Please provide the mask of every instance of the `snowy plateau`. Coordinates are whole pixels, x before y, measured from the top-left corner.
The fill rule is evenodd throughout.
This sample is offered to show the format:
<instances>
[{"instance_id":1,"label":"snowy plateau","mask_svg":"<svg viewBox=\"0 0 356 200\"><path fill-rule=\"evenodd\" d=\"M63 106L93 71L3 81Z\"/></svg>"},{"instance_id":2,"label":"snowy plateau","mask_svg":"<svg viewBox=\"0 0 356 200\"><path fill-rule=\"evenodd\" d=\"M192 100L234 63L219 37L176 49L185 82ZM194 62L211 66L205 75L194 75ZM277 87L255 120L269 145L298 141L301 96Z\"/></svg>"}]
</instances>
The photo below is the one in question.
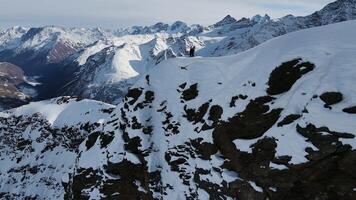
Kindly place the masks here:
<instances>
[{"instance_id":1,"label":"snowy plateau","mask_svg":"<svg viewBox=\"0 0 356 200\"><path fill-rule=\"evenodd\" d=\"M9 95L8 99L0 98L4 112L0 112L0 199L227 199L250 200L324 200L331 199L356 200L356 20L356 0L340 0L309 16L301 17L289 16L276 20L260 16L238 20L228 16L221 21L208 27L197 25L188 26L181 21L171 25L161 23L148 27L135 27L114 31L91 29L49 27L29 29L18 27L2 31L0 35L0 57L5 70L0 70L0 81L8 85L0 88L0 94ZM191 43L197 47L197 57L191 58L186 57L186 49ZM52 82L58 73L66 76L65 80ZM9 104L15 99L21 103Z\"/></svg>"}]
</instances>

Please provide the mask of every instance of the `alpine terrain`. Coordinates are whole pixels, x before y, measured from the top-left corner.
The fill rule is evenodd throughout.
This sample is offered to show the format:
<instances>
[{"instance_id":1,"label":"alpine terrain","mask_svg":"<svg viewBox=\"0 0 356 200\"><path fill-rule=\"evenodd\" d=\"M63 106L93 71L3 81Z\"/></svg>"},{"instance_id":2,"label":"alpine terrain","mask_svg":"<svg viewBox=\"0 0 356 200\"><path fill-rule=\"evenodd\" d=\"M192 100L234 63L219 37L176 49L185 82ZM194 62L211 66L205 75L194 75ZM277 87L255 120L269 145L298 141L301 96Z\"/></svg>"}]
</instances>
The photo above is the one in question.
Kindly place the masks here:
<instances>
[{"instance_id":1,"label":"alpine terrain","mask_svg":"<svg viewBox=\"0 0 356 200\"><path fill-rule=\"evenodd\" d=\"M353 87L355 83L356 21L349 21L291 33L268 41L254 48L236 55L211 58L176 58L163 61L136 82L127 93L122 103L115 106L94 101L68 97L62 97L30 104L0 113L1 146L0 175L1 190L0 197L6 199L209 199L356 199L356 180L354 169L356 162L356 114L356 92Z\"/></svg>"},{"instance_id":2,"label":"alpine terrain","mask_svg":"<svg viewBox=\"0 0 356 200\"><path fill-rule=\"evenodd\" d=\"M198 199L279 200L356 200L356 194L356 39L356 0L339 0L306 17L287 16L276 20L264 15L237 20L229 16L212 26L188 25L179 21L171 25L160 23L151 26L112 30L54 27L30 28L14 27L0 32L0 156L0 199L12 200L33 199L73 200L86 199ZM196 57L188 57L188 47L196 46Z\"/></svg>"},{"instance_id":3,"label":"alpine terrain","mask_svg":"<svg viewBox=\"0 0 356 200\"><path fill-rule=\"evenodd\" d=\"M350 20L356 19L356 0L339 0L326 6L321 10L304 17L297 17L290 15L277 19L272 19L267 15L263 16L257 15L251 18L244 18L237 20L229 15L220 21L210 26L194 25L188 25L184 22L178 21L170 25L161 22L154 25L145 27L139 26L116 30L73 28L68 28L51 26L36 28L15 27L0 31L0 61L19 66L24 72L25 76L32 81L39 83L33 88L35 93L27 93L27 99L15 97L15 101L23 104L33 101L47 99L65 95L93 99L116 104L120 102L127 92L128 88L134 84L139 78L165 59L186 56L188 48L193 45L196 47L196 55L204 57L211 57L231 55L247 50L275 37L299 30ZM6 108L18 106L17 105L7 98L0 101L0 106Z\"/></svg>"}]
</instances>

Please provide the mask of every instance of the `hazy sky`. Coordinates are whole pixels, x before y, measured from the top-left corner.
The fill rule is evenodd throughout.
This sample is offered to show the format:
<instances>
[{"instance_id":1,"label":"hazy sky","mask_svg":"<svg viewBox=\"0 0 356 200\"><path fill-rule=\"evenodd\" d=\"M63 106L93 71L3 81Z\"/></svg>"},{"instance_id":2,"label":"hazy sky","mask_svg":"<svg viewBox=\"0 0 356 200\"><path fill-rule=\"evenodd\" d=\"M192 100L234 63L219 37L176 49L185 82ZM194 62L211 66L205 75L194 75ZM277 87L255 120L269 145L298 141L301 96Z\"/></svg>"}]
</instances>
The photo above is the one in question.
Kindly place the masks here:
<instances>
[{"instance_id":1,"label":"hazy sky","mask_svg":"<svg viewBox=\"0 0 356 200\"><path fill-rule=\"evenodd\" d=\"M6 27L18 25L23 26L35 26L52 25L84 27L95 27L114 28L126 27L134 25L149 25L159 21L170 23L180 19L190 24L197 23L206 25L212 24L221 19L228 14L236 18L246 17L250 17L256 14L268 14L273 18L277 18L287 14L300 15L306 15L320 9L325 5L334 0L0 0L0 27Z\"/></svg>"}]
</instances>

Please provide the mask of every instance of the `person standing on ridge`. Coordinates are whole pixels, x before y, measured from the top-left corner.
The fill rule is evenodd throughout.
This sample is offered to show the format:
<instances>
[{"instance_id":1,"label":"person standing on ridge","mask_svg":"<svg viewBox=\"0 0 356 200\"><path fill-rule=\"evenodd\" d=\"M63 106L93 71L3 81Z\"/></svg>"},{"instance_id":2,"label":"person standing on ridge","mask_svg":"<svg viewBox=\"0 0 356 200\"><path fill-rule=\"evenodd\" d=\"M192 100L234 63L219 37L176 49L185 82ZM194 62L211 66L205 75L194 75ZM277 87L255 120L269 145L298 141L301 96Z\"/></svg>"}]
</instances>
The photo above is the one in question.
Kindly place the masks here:
<instances>
[{"instance_id":1,"label":"person standing on ridge","mask_svg":"<svg viewBox=\"0 0 356 200\"><path fill-rule=\"evenodd\" d=\"M190 53L190 57L194 57L195 55L195 46L193 46L190 48L189 55Z\"/></svg>"}]
</instances>

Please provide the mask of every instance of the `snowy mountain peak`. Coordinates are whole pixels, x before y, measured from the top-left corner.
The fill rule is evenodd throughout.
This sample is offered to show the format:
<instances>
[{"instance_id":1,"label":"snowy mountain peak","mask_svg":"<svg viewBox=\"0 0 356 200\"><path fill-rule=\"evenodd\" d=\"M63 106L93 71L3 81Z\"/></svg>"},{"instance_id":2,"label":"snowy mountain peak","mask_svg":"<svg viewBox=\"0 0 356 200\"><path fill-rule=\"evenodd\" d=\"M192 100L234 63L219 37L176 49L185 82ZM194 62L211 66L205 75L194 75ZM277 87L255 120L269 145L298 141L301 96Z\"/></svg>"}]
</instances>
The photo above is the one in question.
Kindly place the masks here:
<instances>
[{"instance_id":1,"label":"snowy mountain peak","mask_svg":"<svg viewBox=\"0 0 356 200\"><path fill-rule=\"evenodd\" d=\"M9 28L10 29L0 30L0 35L5 34L10 34L25 33L27 30L28 32L28 29L21 26L16 26Z\"/></svg>"},{"instance_id":2,"label":"snowy mountain peak","mask_svg":"<svg viewBox=\"0 0 356 200\"><path fill-rule=\"evenodd\" d=\"M348 20L351 20L356 18L356 0L339 0L334 2L333 2L324 7L323 9L313 14L312 16L316 17L320 17L322 25L326 25L326 24L330 23L330 21L336 22L340 22Z\"/></svg>"},{"instance_id":3,"label":"snowy mountain peak","mask_svg":"<svg viewBox=\"0 0 356 200\"><path fill-rule=\"evenodd\" d=\"M170 27L170 31L180 33L186 33L189 29L188 25L185 23L181 21L177 21L173 23Z\"/></svg>"},{"instance_id":4,"label":"snowy mountain peak","mask_svg":"<svg viewBox=\"0 0 356 200\"><path fill-rule=\"evenodd\" d=\"M151 28L153 32L158 32L167 31L169 27L169 25L165 23L159 22L150 27Z\"/></svg>"},{"instance_id":5,"label":"snowy mountain peak","mask_svg":"<svg viewBox=\"0 0 356 200\"><path fill-rule=\"evenodd\" d=\"M271 19L269 15L265 14L264 16L258 15L253 16L251 19L252 22L257 23L265 23L271 21Z\"/></svg>"},{"instance_id":6,"label":"snowy mountain peak","mask_svg":"<svg viewBox=\"0 0 356 200\"><path fill-rule=\"evenodd\" d=\"M213 25L214 27L218 27L227 25L237 22L237 20L229 15L227 15L227 16L222 19L222 20L218 22Z\"/></svg>"}]
</instances>

